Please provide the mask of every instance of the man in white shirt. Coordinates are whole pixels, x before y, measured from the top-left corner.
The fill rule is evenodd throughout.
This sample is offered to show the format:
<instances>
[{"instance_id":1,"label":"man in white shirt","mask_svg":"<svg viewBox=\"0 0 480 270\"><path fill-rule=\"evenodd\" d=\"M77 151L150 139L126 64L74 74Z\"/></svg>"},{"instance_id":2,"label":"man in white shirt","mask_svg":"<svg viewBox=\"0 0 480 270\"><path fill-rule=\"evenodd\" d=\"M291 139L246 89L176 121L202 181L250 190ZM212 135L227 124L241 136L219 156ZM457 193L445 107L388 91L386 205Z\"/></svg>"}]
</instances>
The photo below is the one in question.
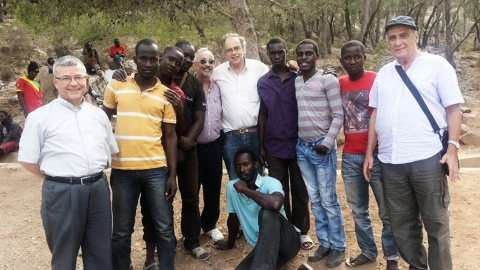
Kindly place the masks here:
<instances>
[{"instance_id":1,"label":"man in white shirt","mask_svg":"<svg viewBox=\"0 0 480 270\"><path fill-rule=\"evenodd\" d=\"M442 169L442 164L448 164L449 176L452 183L459 180L458 155L461 118L460 105L464 102L459 89L456 74L451 65L442 57L420 52L416 46L419 37L414 20L407 16L399 16L389 22L385 28L390 51L397 60L384 66L377 75L369 96L369 106L373 108L369 124L368 143L364 165L365 179L370 180L370 170L373 165L373 152L378 139L378 157L381 161L383 188L394 238L402 258L410 265L410 269L453 269L450 250L449 213L448 207L450 200L446 175ZM436 134L425 114L397 71L395 66L401 67L416 87L441 130ZM449 139L448 150L442 157L440 153L442 146L439 136L448 129ZM422 220L428 235L428 256L423 244Z\"/></svg>"},{"instance_id":2,"label":"man in white shirt","mask_svg":"<svg viewBox=\"0 0 480 270\"><path fill-rule=\"evenodd\" d=\"M223 150L224 161L231 181L237 177L234 166L234 155L239 149L247 148L254 152L259 163L258 172L263 175L263 167L258 159L259 153L259 141L257 124L260 101L257 89L257 85L258 79L268 72L269 68L264 64L257 60L245 58L246 46L245 38L237 34L230 33L225 35L222 44L223 51L228 61L215 68L210 78L210 80L219 86L222 100L222 125L223 129L226 134Z\"/></svg>"},{"instance_id":3,"label":"man in white shirt","mask_svg":"<svg viewBox=\"0 0 480 270\"><path fill-rule=\"evenodd\" d=\"M18 161L25 168L34 174L45 179L42 190L41 215L48 245L52 254L52 270L75 270L79 248L82 248L84 269L112 269L111 244L111 217L110 194L107 180L103 170L111 165L111 154L119 152L108 118L102 110L84 101L84 96L88 86L88 78L85 67L79 59L72 56L64 56L56 61L53 68L54 83L60 97L30 113L21 138Z\"/></svg>"}]
</instances>

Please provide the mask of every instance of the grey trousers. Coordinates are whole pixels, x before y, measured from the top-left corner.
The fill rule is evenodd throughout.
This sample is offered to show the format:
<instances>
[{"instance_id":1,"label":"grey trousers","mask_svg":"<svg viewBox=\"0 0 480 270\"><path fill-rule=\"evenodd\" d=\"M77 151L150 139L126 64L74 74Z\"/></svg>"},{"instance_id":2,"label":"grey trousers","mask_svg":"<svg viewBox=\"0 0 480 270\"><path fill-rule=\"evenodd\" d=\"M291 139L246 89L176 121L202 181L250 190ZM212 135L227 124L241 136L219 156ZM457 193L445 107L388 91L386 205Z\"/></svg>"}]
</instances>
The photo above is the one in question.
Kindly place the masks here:
<instances>
[{"instance_id":1,"label":"grey trousers","mask_svg":"<svg viewBox=\"0 0 480 270\"><path fill-rule=\"evenodd\" d=\"M447 180L439 162L441 154L436 154L430 158L405 164L381 164L384 194L387 207L389 211L392 231L401 256L410 265L410 269L436 269L447 270L452 269L452 262L450 248L449 217L449 207L450 200ZM423 244L422 221L428 236L428 264L427 261L427 253Z\"/></svg>"},{"instance_id":2,"label":"grey trousers","mask_svg":"<svg viewBox=\"0 0 480 270\"><path fill-rule=\"evenodd\" d=\"M82 250L84 270L112 270L111 245L111 216L110 193L106 177L105 175L100 179L92 184L82 185L73 185L44 180L42 190L41 214L47 242L52 255L51 265L53 270L75 270L77 257L80 246Z\"/></svg>"}]
</instances>

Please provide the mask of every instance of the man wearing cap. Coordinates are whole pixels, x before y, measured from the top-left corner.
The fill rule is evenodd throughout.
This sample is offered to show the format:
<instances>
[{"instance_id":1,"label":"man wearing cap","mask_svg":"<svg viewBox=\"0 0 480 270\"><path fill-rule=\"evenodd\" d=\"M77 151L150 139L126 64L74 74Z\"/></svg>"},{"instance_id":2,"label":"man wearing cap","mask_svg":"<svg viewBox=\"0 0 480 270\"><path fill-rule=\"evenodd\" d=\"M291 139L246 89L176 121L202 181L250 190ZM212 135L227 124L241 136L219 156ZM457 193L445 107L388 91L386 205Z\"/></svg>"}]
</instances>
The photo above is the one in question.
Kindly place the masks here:
<instances>
[{"instance_id":1,"label":"man wearing cap","mask_svg":"<svg viewBox=\"0 0 480 270\"><path fill-rule=\"evenodd\" d=\"M28 65L27 72L27 76L23 76L17 80L16 85L16 90L19 103L26 119L29 113L42 106L42 100L41 102L42 94L40 89L40 85L35 79L39 72L39 66L37 62L32 62Z\"/></svg>"},{"instance_id":2,"label":"man wearing cap","mask_svg":"<svg viewBox=\"0 0 480 270\"><path fill-rule=\"evenodd\" d=\"M102 171L111 165L111 154L119 151L108 119L103 111L85 101L84 96L88 86L88 77L85 67L78 57L64 56L56 61L53 68L54 82L60 96L48 104L36 110L27 118L25 128L21 138L18 160L23 167L37 176L44 178L42 190L41 216L48 246L52 254L51 265L52 270L75 270L79 248L82 248L83 265L85 270L101 269L112 270L111 245L110 239L112 231L110 193L106 176Z\"/></svg>"},{"instance_id":3,"label":"man wearing cap","mask_svg":"<svg viewBox=\"0 0 480 270\"><path fill-rule=\"evenodd\" d=\"M419 51L416 46L419 37L414 20L407 16L400 16L390 21L385 28L390 51L396 59L382 68L379 72L372 87L369 98L369 105L373 110L370 118L367 149L364 164L364 173L368 182L371 177L370 170L373 165L373 151L378 140L378 157L381 163L383 186L385 199L388 210L393 234L402 258L410 265L410 269L453 269L450 249L449 216L448 206L450 201L446 175L442 169L442 164L448 164L449 176L452 183L459 181L458 152L461 120L460 106L464 101L461 95L454 69L444 58ZM435 133L425 114L399 74L402 68L417 89L440 129L439 135ZM447 153L441 156L442 144L438 136L448 130L449 140ZM428 256L423 244L422 220L428 235ZM396 66L400 67L397 72Z\"/></svg>"}]
</instances>

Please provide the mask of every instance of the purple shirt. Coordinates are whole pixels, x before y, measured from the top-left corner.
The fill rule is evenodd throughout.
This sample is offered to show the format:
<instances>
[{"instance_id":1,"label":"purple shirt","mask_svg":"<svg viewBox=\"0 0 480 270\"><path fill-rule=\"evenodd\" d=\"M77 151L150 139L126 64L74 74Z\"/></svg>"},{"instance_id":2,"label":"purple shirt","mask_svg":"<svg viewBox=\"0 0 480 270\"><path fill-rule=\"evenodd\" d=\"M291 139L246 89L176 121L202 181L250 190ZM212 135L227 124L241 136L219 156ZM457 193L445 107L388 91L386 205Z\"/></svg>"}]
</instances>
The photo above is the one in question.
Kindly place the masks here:
<instances>
[{"instance_id":1,"label":"purple shirt","mask_svg":"<svg viewBox=\"0 0 480 270\"><path fill-rule=\"evenodd\" d=\"M220 91L218 85L214 83L211 83L206 96L206 107L204 127L202 131L199 135L196 140L197 143L202 144L212 142L216 140L220 137L221 123L222 104L221 100Z\"/></svg>"},{"instance_id":2,"label":"purple shirt","mask_svg":"<svg viewBox=\"0 0 480 270\"><path fill-rule=\"evenodd\" d=\"M264 139L264 146L267 153L273 157L288 159L297 157L295 148L298 138L298 117L297 104L295 92L295 80L297 77L296 71L292 71L283 82L271 69L270 71L259 79L257 87L261 101L260 106L260 114L268 114L266 123Z\"/></svg>"}]
</instances>

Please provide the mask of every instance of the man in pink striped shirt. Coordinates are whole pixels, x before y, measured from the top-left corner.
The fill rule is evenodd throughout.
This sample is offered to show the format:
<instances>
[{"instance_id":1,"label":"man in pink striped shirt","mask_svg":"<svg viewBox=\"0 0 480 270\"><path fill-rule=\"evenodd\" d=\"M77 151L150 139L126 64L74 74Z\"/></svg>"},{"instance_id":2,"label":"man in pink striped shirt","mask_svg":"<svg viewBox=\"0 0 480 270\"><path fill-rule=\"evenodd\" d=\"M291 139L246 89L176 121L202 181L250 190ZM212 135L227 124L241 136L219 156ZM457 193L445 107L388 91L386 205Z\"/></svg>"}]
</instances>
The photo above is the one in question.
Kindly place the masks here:
<instances>
[{"instance_id":1,"label":"man in pink striped shirt","mask_svg":"<svg viewBox=\"0 0 480 270\"><path fill-rule=\"evenodd\" d=\"M297 155L297 161L303 176L311 202L311 208L315 218L317 238L321 244L317 250L308 257L308 261L319 261L329 256L325 266L334 268L343 262L345 250L345 237L344 224L341 211L336 192L336 172L337 168L336 153L336 138L343 123L344 119L339 83L335 76L329 74L323 75L321 70L316 68L316 62L319 56L317 43L312 40L306 39L298 44L296 50L297 61L303 76L297 76L295 83L298 112L299 140L296 147Z\"/></svg>"}]
</instances>

